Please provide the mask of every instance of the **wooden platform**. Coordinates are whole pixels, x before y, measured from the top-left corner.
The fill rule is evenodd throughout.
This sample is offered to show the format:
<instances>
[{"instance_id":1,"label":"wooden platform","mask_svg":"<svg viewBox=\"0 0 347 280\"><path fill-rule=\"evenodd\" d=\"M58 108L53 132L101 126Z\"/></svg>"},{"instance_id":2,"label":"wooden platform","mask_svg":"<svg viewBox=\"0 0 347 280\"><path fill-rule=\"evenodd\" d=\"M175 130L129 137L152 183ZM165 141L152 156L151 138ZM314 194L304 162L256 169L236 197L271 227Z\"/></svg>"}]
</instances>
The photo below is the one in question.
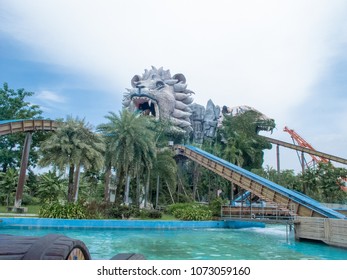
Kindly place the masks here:
<instances>
[{"instance_id":1,"label":"wooden platform","mask_svg":"<svg viewBox=\"0 0 347 280\"><path fill-rule=\"evenodd\" d=\"M321 241L327 244L338 247L347 248L347 220L345 219L316 218L312 217L297 217L294 222L295 228L295 238L299 240L301 239L305 240L314 240Z\"/></svg>"},{"instance_id":2,"label":"wooden platform","mask_svg":"<svg viewBox=\"0 0 347 280\"><path fill-rule=\"evenodd\" d=\"M234 217L247 218L253 218L251 219L258 218L290 218L295 216L295 211L291 211L288 209L283 207L269 206L265 207L237 206L222 206L221 211L221 218L230 218Z\"/></svg>"}]
</instances>

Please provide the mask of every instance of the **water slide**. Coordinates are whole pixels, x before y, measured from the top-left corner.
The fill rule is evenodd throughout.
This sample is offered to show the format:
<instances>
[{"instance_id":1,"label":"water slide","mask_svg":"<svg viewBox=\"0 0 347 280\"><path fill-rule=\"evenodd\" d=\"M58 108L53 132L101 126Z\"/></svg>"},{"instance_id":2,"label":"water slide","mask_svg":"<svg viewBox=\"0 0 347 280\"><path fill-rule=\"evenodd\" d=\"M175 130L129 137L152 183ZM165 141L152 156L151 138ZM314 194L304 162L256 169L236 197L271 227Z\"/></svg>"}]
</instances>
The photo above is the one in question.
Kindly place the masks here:
<instances>
[{"instance_id":1,"label":"water slide","mask_svg":"<svg viewBox=\"0 0 347 280\"><path fill-rule=\"evenodd\" d=\"M323 205L311 198L298 192L293 191L281 186L251 172L239 167L213 155L193 146L185 145L175 145L174 148L176 155L184 156L194 161L230 181L238 185L242 188L254 194L265 201L276 203L282 207L295 212L295 215L309 217L321 217L341 219L347 219L346 216Z\"/></svg>"},{"instance_id":2,"label":"water slide","mask_svg":"<svg viewBox=\"0 0 347 280\"><path fill-rule=\"evenodd\" d=\"M245 201L251 194L251 192L250 191L246 191L246 192L240 195L236 198L235 197L234 202L238 202Z\"/></svg>"},{"instance_id":3,"label":"water slide","mask_svg":"<svg viewBox=\"0 0 347 280\"><path fill-rule=\"evenodd\" d=\"M43 130L46 131L51 131L57 129L58 122L51 120L37 119L27 120L21 119L23 120L0 120L0 136L8 134L10 134L18 132L31 132Z\"/></svg>"}]
</instances>

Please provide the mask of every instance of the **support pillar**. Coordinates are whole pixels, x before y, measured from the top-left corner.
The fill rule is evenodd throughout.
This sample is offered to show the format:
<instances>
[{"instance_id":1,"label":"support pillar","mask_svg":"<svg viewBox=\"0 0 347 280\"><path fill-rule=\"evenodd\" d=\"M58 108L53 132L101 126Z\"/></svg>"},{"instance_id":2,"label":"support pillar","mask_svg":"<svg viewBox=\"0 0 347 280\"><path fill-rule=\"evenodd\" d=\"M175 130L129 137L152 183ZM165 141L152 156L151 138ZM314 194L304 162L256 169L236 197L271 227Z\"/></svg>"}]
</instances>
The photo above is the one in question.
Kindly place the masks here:
<instances>
[{"instance_id":1,"label":"support pillar","mask_svg":"<svg viewBox=\"0 0 347 280\"><path fill-rule=\"evenodd\" d=\"M301 160L302 174L304 174L305 170L305 161L304 152L302 152L301 155Z\"/></svg>"},{"instance_id":2,"label":"support pillar","mask_svg":"<svg viewBox=\"0 0 347 280\"><path fill-rule=\"evenodd\" d=\"M26 171L28 164L30 148L32 140L32 133L28 132L26 135L23 148L21 160L21 164L18 182L16 192L14 207L13 211L16 211L16 207L17 208L21 207L23 193L25 181L26 179Z\"/></svg>"},{"instance_id":3,"label":"support pillar","mask_svg":"<svg viewBox=\"0 0 347 280\"><path fill-rule=\"evenodd\" d=\"M277 145L276 148L276 152L277 166L277 171L279 175L280 172L280 154L279 145Z\"/></svg>"}]
</instances>

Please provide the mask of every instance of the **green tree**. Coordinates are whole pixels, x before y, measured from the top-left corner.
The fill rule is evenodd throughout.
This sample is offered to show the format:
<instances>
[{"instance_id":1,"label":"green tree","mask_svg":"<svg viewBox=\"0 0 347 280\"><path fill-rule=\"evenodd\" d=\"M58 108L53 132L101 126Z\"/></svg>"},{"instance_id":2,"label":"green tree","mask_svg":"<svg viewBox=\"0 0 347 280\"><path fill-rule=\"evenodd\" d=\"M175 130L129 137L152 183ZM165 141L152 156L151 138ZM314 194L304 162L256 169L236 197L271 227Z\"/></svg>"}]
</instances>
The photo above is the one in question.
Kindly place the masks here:
<instances>
[{"instance_id":1,"label":"green tree","mask_svg":"<svg viewBox=\"0 0 347 280\"><path fill-rule=\"evenodd\" d=\"M347 192L342 191L340 187L345 183L343 179L347 177L347 169L334 167L331 163L319 163L317 167L308 169L302 175L302 181L305 188L306 194L322 202L331 203L347 203Z\"/></svg>"},{"instance_id":2,"label":"green tree","mask_svg":"<svg viewBox=\"0 0 347 280\"><path fill-rule=\"evenodd\" d=\"M68 167L68 201L72 202L77 199L79 182L80 168L82 167L86 170L93 168L94 169L102 168L104 161L103 155L104 149L104 144L101 137L92 131L92 127L83 119L73 118L69 116L66 121L61 123L58 129L45 141L41 145L41 151L42 157L40 160L40 166L47 166L52 165L63 171Z\"/></svg>"},{"instance_id":3,"label":"green tree","mask_svg":"<svg viewBox=\"0 0 347 280\"><path fill-rule=\"evenodd\" d=\"M223 126L220 131L219 140L223 143L222 153L222 157L248 170L257 169L261 169L263 162L263 149L271 149L271 144L262 137L258 135L258 125L259 113L252 111L248 111L238 116L226 116L223 121Z\"/></svg>"},{"instance_id":4,"label":"green tree","mask_svg":"<svg viewBox=\"0 0 347 280\"><path fill-rule=\"evenodd\" d=\"M175 188L176 184L177 172L177 165L172 151L168 149L157 149L156 160L154 161L152 175L156 182L156 188L155 192L156 200L156 207L159 203L159 194L161 190L160 186L160 182L170 190Z\"/></svg>"},{"instance_id":5,"label":"green tree","mask_svg":"<svg viewBox=\"0 0 347 280\"><path fill-rule=\"evenodd\" d=\"M258 169L253 169L252 172L275 183L276 183L289 189L300 191L302 192L302 182L300 178L300 177L295 174L294 170L281 170L279 173L278 171L271 167L267 166L266 168Z\"/></svg>"},{"instance_id":6,"label":"green tree","mask_svg":"<svg viewBox=\"0 0 347 280\"><path fill-rule=\"evenodd\" d=\"M106 150L108 153L107 157L109 166L115 167L117 171L118 181L116 196L117 202L123 202L123 194L125 194L125 202L127 202L128 198L130 182L130 177L135 177L140 172L145 172L148 174L153 165L153 161L156 155L155 151L154 136L153 132L148 129L149 126L148 119L141 117L126 110L124 110L118 115L112 111L106 117L109 122L98 126L98 130L108 139L107 142L108 146ZM120 187L125 182L125 188Z\"/></svg>"},{"instance_id":7,"label":"green tree","mask_svg":"<svg viewBox=\"0 0 347 280\"><path fill-rule=\"evenodd\" d=\"M79 197L82 201L91 202L98 202L102 201L103 195L103 176L104 176L103 172L97 171L91 169L91 170L84 171L81 177L80 186Z\"/></svg>"},{"instance_id":8,"label":"green tree","mask_svg":"<svg viewBox=\"0 0 347 280\"><path fill-rule=\"evenodd\" d=\"M39 106L31 104L27 99L35 93L26 91L23 89L14 90L9 88L7 83L3 83L3 88L0 88L0 120L14 120L42 118L42 112L39 107ZM23 133L17 133L6 135L0 137L0 168L4 173L8 168L17 167L20 165L22 147L24 142L25 134ZM40 141L45 137L45 133L41 132L38 132L33 135L33 139L30 152L29 165L35 165L38 157L37 150Z\"/></svg>"},{"instance_id":9,"label":"green tree","mask_svg":"<svg viewBox=\"0 0 347 280\"><path fill-rule=\"evenodd\" d=\"M16 190L18 179L18 172L14 168L10 168L5 172L0 172L0 201L8 206L9 206L11 197L14 197Z\"/></svg>"}]
</instances>

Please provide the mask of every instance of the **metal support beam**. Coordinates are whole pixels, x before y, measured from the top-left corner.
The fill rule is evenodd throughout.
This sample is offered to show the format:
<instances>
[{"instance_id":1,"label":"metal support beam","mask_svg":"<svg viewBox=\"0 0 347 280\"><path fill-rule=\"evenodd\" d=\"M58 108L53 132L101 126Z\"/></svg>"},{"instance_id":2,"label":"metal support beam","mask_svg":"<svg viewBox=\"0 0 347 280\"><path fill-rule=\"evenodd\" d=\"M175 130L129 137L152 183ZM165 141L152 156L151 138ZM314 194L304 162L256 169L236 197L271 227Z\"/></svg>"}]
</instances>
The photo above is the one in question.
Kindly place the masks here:
<instances>
[{"instance_id":1,"label":"metal support beam","mask_svg":"<svg viewBox=\"0 0 347 280\"><path fill-rule=\"evenodd\" d=\"M279 145L277 144L276 148L276 152L277 166L277 172L280 173L280 154Z\"/></svg>"},{"instance_id":2,"label":"metal support beam","mask_svg":"<svg viewBox=\"0 0 347 280\"><path fill-rule=\"evenodd\" d=\"M16 211L16 207L17 208L21 207L23 191L26 178L26 170L28 165L29 155L30 148L32 140L32 133L28 132L26 135L23 148L21 162L20 172L16 191L16 195L15 199L14 208L13 210Z\"/></svg>"}]
</instances>

